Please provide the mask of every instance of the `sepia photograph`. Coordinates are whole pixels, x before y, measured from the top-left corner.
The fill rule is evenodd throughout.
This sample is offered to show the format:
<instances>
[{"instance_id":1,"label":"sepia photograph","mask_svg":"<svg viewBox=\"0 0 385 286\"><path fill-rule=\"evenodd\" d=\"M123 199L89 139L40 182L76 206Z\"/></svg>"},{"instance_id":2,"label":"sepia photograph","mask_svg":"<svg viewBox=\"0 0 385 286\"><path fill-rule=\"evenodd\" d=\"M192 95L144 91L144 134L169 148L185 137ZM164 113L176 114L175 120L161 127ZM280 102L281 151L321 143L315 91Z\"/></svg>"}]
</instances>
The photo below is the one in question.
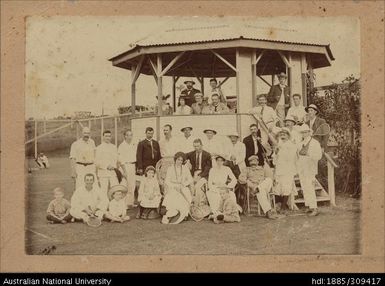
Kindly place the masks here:
<instances>
[{"instance_id":1,"label":"sepia photograph","mask_svg":"<svg viewBox=\"0 0 385 286\"><path fill-rule=\"evenodd\" d=\"M361 201L362 187L361 164L361 111L360 22L358 17L316 17L294 16L276 17L132 16L28 16L25 23L25 249L26 255L361 255Z\"/></svg>"}]
</instances>

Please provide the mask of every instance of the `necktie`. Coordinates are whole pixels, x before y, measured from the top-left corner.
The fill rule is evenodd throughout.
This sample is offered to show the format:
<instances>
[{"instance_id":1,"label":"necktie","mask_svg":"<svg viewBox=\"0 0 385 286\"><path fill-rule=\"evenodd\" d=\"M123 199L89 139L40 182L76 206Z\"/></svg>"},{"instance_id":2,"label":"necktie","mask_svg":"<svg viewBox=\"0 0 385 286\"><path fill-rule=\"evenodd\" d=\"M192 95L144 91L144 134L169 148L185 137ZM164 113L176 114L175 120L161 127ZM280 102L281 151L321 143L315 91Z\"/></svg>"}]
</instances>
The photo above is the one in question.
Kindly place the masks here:
<instances>
[{"instance_id":1,"label":"necktie","mask_svg":"<svg viewBox=\"0 0 385 286\"><path fill-rule=\"evenodd\" d=\"M261 116L263 116L264 110L264 106L262 106L261 112Z\"/></svg>"},{"instance_id":2,"label":"necktie","mask_svg":"<svg viewBox=\"0 0 385 286\"><path fill-rule=\"evenodd\" d=\"M216 113L217 111L217 106L214 106L215 110Z\"/></svg>"},{"instance_id":3,"label":"necktie","mask_svg":"<svg viewBox=\"0 0 385 286\"><path fill-rule=\"evenodd\" d=\"M152 158L153 160L155 156L154 155L153 141L151 139L150 143L151 147L151 152Z\"/></svg>"},{"instance_id":4,"label":"necktie","mask_svg":"<svg viewBox=\"0 0 385 286\"><path fill-rule=\"evenodd\" d=\"M198 170L199 170L199 154L200 153L196 152L196 164L195 169Z\"/></svg>"}]
</instances>

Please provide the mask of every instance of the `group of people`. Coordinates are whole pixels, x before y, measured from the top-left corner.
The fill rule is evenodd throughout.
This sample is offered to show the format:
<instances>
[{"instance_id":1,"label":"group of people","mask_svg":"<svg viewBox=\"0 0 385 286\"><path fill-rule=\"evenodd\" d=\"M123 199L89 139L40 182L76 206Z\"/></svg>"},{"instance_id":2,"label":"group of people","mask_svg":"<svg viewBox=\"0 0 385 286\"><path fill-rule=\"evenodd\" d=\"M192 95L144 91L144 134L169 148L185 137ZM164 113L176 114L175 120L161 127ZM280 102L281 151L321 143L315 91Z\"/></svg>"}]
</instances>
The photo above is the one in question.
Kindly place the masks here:
<instances>
[{"instance_id":1,"label":"group of people","mask_svg":"<svg viewBox=\"0 0 385 286\"><path fill-rule=\"evenodd\" d=\"M187 79L184 83L186 87L181 93L179 97L175 112L167 101L170 96L169 94L162 96L161 115L179 115L202 114L225 114L231 112L227 105L226 98L221 90L221 86L215 78L211 78L210 81L210 97L206 97L202 92L194 87L195 83L193 79ZM155 112L158 113L158 106L155 106Z\"/></svg>"},{"instance_id":2,"label":"group of people","mask_svg":"<svg viewBox=\"0 0 385 286\"><path fill-rule=\"evenodd\" d=\"M145 138L138 143L133 140L132 130L124 130L124 141L118 147L111 142L111 131L104 130L101 144L96 147L87 127L83 128L82 137L72 144L70 153L72 176L76 182L76 187L70 203L63 199L63 191L58 188L54 190L55 200L50 203L47 219L52 222L67 223L69 219L87 222L92 216L120 222L129 221L126 210L136 206L138 210L136 218L143 219L160 217L163 224L178 224L190 216L193 220L212 219L215 223L232 222L240 222L240 214L245 210L245 192L256 198L261 209L269 219L276 219L291 212L289 208L289 199L296 193L295 176L298 174L309 216L318 215L315 187L318 164L327 145L327 136L312 136L313 131L326 121L318 117L319 111L317 105L311 104L305 108L301 103L301 95L293 94L293 106L288 108L286 98L288 94L285 84L286 76L281 73L279 85L273 86L269 94L258 96L258 105L250 110L259 123L250 124L250 134L241 140L237 131L219 135L216 129L210 128L205 129L202 134L193 134L193 128L187 125L181 129L181 136L174 136L171 124L163 126L163 139L158 142L153 137L155 132L151 126L145 129ZM202 97L199 91L192 89L190 93L186 92L183 103L194 111L206 108L200 101ZM271 193L280 207L278 212L274 209L271 199ZM217 93L218 100L221 104L222 97ZM266 129L260 128L261 122Z\"/></svg>"}]
</instances>

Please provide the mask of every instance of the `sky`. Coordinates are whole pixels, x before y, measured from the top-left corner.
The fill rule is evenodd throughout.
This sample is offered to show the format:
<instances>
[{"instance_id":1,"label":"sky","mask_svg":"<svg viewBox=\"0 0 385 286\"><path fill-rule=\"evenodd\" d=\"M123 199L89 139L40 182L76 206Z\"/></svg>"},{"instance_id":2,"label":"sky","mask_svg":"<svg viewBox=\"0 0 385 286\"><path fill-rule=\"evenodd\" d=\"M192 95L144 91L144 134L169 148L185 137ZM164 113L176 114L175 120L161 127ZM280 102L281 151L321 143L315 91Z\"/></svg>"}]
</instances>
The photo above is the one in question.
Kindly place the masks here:
<instances>
[{"instance_id":1,"label":"sky","mask_svg":"<svg viewBox=\"0 0 385 286\"><path fill-rule=\"evenodd\" d=\"M119 106L127 106L131 105L130 86L131 71L112 66L108 59L129 49L131 44L151 34L183 24L199 25L244 22L262 27L288 28L297 30L320 42L329 43L335 59L331 66L315 70L317 78L316 85L320 86L342 81L348 75L360 76L360 27L358 18L344 17L276 17L264 18L218 17L112 16L108 17L92 16L56 16L50 17L32 16L27 18L26 27L26 66L25 87L26 107L25 118L47 119L62 115L71 116L76 111L88 111L100 116L103 106L104 114L115 115ZM155 95L157 90L153 77L141 75L137 82L137 105L152 105L156 103L155 96L148 96L149 92ZM222 88L228 94L235 94L235 80L229 80ZM164 93L171 93L171 79L167 78L164 81Z\"/></svg>"}]
</instances>

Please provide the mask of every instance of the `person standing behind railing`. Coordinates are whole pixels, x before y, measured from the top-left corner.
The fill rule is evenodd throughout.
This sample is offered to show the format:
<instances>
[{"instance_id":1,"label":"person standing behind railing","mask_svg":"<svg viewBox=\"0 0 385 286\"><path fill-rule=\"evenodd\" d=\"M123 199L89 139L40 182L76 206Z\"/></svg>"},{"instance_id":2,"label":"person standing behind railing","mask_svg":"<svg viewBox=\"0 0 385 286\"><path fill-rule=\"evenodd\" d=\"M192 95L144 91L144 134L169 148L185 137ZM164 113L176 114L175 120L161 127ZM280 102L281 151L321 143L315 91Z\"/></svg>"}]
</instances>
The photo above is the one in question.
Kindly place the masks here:
<instances>
[{"instance_id":1,"label":"person standing behind railing","mask_svg":"<svg viewBox=\"0 0 385 286\"><path fill-rule=\"evenodd\" d=\"M280 122L282 128L283 126L283 121L285 117L286 112L290 106L290 89L286 84L287 75L282 72L278 75L277 75L279 82L279 84L275 85L272 86L267 96L267 100L269 105L270 106L275 110Z\"/></svg>"},{"instance_id":2,"label":"person standing behind railing","mask_svg":"<svg viewBox=\"0 0 385 286\"><path fill-rule=\"evenodd\" d=\"M146 138L139 142L137 149L136 157L137 165L137 171L139 175L143 175L144 170L149 166L155 167L157 163L161 158L159 143L153 139L154 131L153 127L147 127L145 131Z\"/></svg>"},{"instance_id":3,"label":"person standing behind railing","mask_svg":"<svg viewBox=\"0 0 385 286\"><path fill-rule=\"evenodd\" d=\"M194 96L196 93L200 93L202 91L198 91L200 90L194 88L193 85L195 85L195 84L194 80L190 79L189 79L184 82L185 86L186 84L186 89L184 89L181 93L181 97L185 99L186 106L187 105L191 107L194 102Z\"/></svg>"}]
</instances>

